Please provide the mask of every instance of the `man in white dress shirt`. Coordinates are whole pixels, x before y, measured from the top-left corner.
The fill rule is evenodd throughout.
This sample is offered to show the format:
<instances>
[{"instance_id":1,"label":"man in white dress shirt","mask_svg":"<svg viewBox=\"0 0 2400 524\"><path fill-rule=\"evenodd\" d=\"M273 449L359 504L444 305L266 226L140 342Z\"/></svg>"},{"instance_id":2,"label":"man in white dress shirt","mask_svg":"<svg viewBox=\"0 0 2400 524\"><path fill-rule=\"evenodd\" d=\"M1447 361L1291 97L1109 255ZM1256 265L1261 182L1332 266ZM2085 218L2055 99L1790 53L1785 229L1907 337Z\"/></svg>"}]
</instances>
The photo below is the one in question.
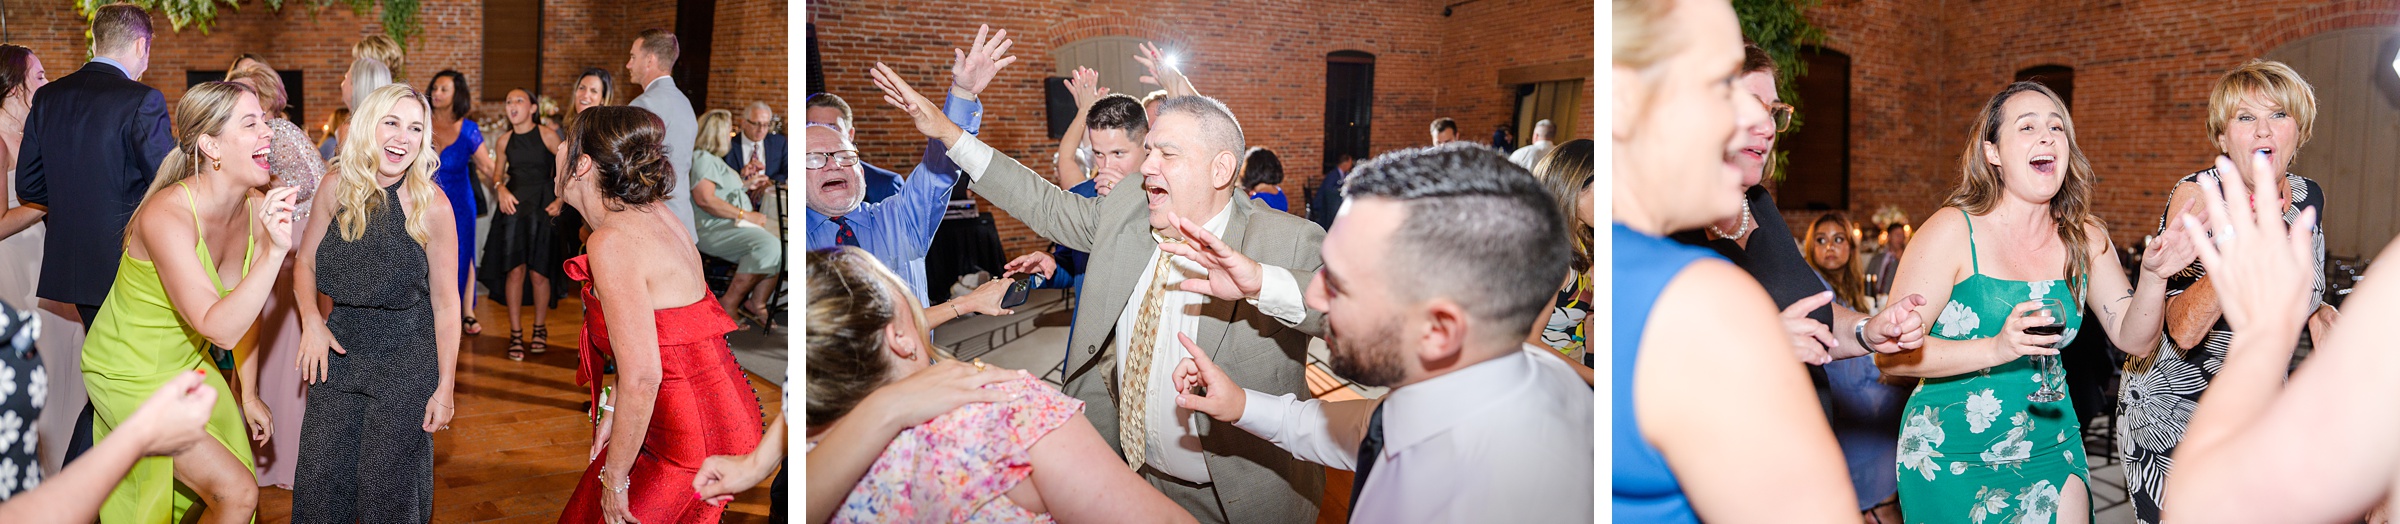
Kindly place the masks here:
<instances>
[{"instance_id":1,"label":"man in white dress shirt","mask_svg":"<svg viewBox=\"0 0 2400 524\"><path fill-rule=\"evenodd\" d=\"M1523 342L1542 317L1571 256L1559 217L1537 181L1496 153L1470 143L1391 153L1360 165L1346 185L1350 201L1322 243L1324 265L1305 293L1307 306L1323 313L1334 373L1363 384L1393 388L1383 399L1329 402L1244 390L1217 367L1208 352L1183 338L1188 358L1176 368L1177 403L1267 439L1301 459L1356 472L1351 522L1591 522L1594 514L1593 390L1555 355Z\"/></svg>"},{"instance_id":2,"label":"man in white dress shirt","mask_svg":"<svg viewBox=\"0 0 2400 524\"><path fill-rule=\"evenodd\" d=\"M1510 155L1510 161L1528 170L1533 169L1535 165L1554 145L1551 140L1553 132L1553 124L1551 120L1545 119L1536 122L1533 129L1532 134L1534 141L1526 146L1518 149Z\"/></svg>"},{"instance_id":3,"label":"man in white dress shirt","mask_svg":"<svg viewBox=\"0 0 2400 524\"><path fill-rule=\"evenodd\" d=\"M643 92L629 104L648 110L660 118L665 126L669 161L675 173L669 208L682 222L691 238L697 238L696 227L689 198L690 188L689 173L698 132L696 116L690 101L679 89L669 75L680 52L678 40L672 33L658 29L642 31L633 43L627 65L628 79L643 86Z\"/></svg>"}]
</instances>

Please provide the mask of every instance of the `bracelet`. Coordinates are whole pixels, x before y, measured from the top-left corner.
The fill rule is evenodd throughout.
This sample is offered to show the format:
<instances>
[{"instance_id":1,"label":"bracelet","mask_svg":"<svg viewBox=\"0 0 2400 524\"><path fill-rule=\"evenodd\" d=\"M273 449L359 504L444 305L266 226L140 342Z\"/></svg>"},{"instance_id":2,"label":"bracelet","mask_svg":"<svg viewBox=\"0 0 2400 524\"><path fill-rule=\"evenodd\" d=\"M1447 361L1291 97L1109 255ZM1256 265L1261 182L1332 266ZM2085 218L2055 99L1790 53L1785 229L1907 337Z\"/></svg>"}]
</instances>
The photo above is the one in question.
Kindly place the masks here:
<instances>
[{"instance_id":1,"label":"bracelet","mask_svg":"<svg viewBox=\"0 0 2400 524\"><path fill-rule=\"evenodd\" d=\"M1872 317L1863 318L1854 325L1854 336L1863 348L1867 349L1872 353L1874 344L1869 341L1865 334L1864 329Z\"/></svg>"},{"instance_id":2,"label":"bracelet","mask_svg":"<svg viewBox=\"0 0 2400 524\"><path fill-rule=\"evenodd\" d=\"M949 304L945 304L950 306L953 310L954 318L962 318L966 315L962 312L954 302Z\"/></svg>"},{"instance_id":3,"label":"bracelet","mask_svg":"<svg viewBox=\"0 0 2400 524\"><path fill-rule=\"evenodd\" d=\"M614 494L624 494L630 488L631 480L629 474L625 483L621 486L610 486L606 478L607 468L604 464L600 469L600 473L596 477L607 490Z\"/></svg>"}]
</instances>

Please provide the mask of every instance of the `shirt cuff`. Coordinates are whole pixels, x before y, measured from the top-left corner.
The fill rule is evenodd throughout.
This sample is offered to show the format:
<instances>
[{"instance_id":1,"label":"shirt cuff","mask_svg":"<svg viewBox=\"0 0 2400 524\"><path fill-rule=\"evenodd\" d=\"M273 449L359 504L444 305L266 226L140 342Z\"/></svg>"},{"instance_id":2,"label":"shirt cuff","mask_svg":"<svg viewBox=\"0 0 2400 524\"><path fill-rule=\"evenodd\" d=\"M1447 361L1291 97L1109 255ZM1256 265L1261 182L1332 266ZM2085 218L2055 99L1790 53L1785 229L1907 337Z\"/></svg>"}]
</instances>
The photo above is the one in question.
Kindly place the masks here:
<instances>
[{"instance_id":1,"label":"shirt cuff","mask_svg":"<svg viewBox=\"0 0 2400 524\"><path fill-rule=\"evenodd\" d=\"M1296 278L1289 269L1261 263L1262 285L1259 296L1248 300L1250 304L1287 324L1296 325L1306 320L1307 308L1303 302L1302 293Z\"/></svg>"},{"instance_id":2,"label":"shirt cuff","mask_svg":"<svg viewBox=\"0 0 2400 524\"><path fill-rule=\"evenodd\" d=\"M1234 422L1235 426L1271 442L1276 442L1282 431L1289 410L1298 402L1292 394L1274 395L1253 390L1243 389L1245 405L1243 417Z\"/></svg>"},{"instance_id":3,"label":"shirt cuff","mask_svg":"<svg viewBox=\"0 0 2400 524\"><path fill-rule=\"evenodd\" d=\"M971 181L980 181L980 178L989 167L994 150L971 134L962 134L955 145L946 150L947 157L962 170L966 172Z\"/></svg>"}]
</instances>

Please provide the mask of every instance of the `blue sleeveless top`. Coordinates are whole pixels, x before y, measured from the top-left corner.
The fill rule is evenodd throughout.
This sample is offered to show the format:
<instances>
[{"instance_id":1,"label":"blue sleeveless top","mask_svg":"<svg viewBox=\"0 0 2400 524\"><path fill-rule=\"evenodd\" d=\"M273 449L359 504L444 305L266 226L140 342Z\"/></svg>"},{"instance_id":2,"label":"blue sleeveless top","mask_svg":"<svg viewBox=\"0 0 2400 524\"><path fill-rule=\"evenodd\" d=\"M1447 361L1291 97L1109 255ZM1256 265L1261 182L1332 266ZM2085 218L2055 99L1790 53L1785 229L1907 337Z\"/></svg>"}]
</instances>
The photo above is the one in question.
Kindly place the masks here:
<instances>
[{"instance_id":1,"label":"blue sleeveless top","mask_svg":"<svg viewBox=\"0 0 2400 524\"><path fill-rule=\"evenodd\" d=\"M1633 373L1639 356L1640 342L1652 308L1665 286L1693 261L1722 258L1707 250L1636 232L1620 224L1612 224L1612 337L1613 357L1610 378L1612 430L1612 519L1617 522L1699 522L1689 502L1659 451L1646 442L1633 409Z\"/></svg>"}]
</instances>

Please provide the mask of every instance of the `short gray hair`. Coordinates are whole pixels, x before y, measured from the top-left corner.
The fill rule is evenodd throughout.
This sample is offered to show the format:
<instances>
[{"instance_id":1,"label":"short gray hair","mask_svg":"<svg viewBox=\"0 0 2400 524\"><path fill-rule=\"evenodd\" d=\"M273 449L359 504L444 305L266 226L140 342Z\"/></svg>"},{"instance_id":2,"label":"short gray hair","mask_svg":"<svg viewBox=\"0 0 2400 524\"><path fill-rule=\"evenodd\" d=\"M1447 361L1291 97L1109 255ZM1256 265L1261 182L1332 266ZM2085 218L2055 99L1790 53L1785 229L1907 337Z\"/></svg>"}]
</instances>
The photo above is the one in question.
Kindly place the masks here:
<instances>
[{"instance_id":1,"label":"short gray hair","mask_svg":"<svg viewBox=\"0 0 2400 524\"><path fill-rule=\"evenodd\" d=\"M754 101L747 107L748 111L753 112L764 110L772 117L774 113L773 107L763 101Z\"/></svg>"},{"instance_id":2,"label":"short gray hair","mask_svg":"<svg viewBox=\"0 0 2400 524\"><path fill-rule=\"evenodd\" d=\"M1548 314L1543 306L1557 294L1574 258L1557 205L1541 183L1520 167L1489 149L1467 141L1398 151L1360 163L1344 188L1345 197L1354 200L1370 197L1399 201L1408 213L1384 255L1385 268L1394 280L1382 283L1413 299L1445 297L1458 302L1472 316L1497 328L1478 335L1520 339Z\"/></svg>"},{"instance_id":3,"label":"short gray hair","mask_svg":"<svg viewBox=\"0 0 2400 524\"><path fill-rule=\"evenodd\" d=\"M357 108L362 106L369 93L379 88L392 83L392 74L388 67L380 61L372 58L357 58L353 63L347 74L351 84L351 96L348 102L349 107Z\"/></svg>"},{"instance_id":4,"label":"short gray hair","mask_svg":"<svg viewBox=\"0 0 2400 524\"><path fill-rule=\"evenodd\" d=\"M1533 133L1537 136L1546 137L1550 136L1554 126L1551 120L1547 119L1541 119L1534 124Z\"/></svg>"},{"instance_id":5,"label":"short gray hair","mask_svg":"<svg viewBox=\"0 0 2400 524\"><path fill-rule=\"evenodd\" d=\"M1156 112L1162 118L1170 114L1181 114L1194 118L1200 125L1200 136L1207 145L1216 150L1240 155L1247 144L1239 122L1225 105L1213 98L1197 95L1165 98ZM1153 129L1156 123L1151 122Z\"/></svg>"}]
</instances>

